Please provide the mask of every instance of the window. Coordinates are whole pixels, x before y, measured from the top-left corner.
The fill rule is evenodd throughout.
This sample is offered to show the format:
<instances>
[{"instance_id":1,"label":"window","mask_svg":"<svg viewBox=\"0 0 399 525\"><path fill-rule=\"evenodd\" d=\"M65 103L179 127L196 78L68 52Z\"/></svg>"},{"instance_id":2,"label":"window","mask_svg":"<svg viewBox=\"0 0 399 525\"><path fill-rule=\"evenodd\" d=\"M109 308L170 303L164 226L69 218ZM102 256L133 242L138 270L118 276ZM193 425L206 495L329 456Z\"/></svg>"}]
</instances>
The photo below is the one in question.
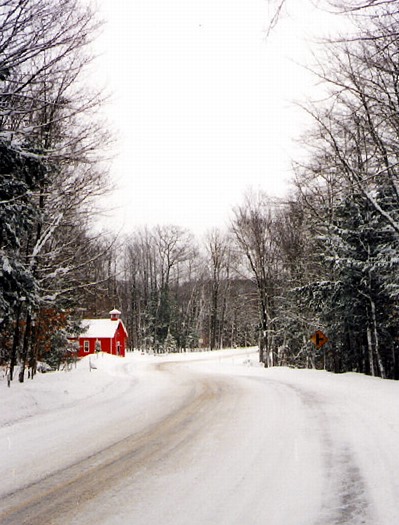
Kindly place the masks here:
<instances>
[{"instance_id":1,"label":"window","mask_svg":"<svg viewBox=\"0 0 399 525\"><path fill-rule=\"evenodd\" d=\"M89 347L89 341L85 340L87 341L84 341L84 351L85 353L89 353L90 348Z\"/></svg>"},{"instance_id":2,"label":"window","mask_svg":"<svg viewBox=\"0 0 399 525\"><path fill-rule=\"evenodd\" d=\"M120 349L121 345L119 341L117 343L117 355L120 355Z\"/></svg>"}]
</instances>

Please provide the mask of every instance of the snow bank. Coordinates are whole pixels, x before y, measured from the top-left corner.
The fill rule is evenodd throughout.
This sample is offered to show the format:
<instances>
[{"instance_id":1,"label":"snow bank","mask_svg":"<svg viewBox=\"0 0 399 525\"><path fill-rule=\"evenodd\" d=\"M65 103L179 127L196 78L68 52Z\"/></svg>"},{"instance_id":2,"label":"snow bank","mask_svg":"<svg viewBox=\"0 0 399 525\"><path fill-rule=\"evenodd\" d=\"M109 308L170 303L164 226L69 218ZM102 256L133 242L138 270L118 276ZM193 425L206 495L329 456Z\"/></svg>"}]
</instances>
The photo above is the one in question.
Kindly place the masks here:
<instances>
[{"instance_id":1,"label":"snow bank","mask_svg":"<svg viewBox=\"0 0 399 525\"><path fill-rule=\"evenodd\" d=\"M126 367L122 365L121 358L104 354L97 357L86 357L67 371L59 371L42 374L38 372L33 380L27 378L23 384L18 382L16 372L16 378L8 389L5 375L1 375L0 384L1 394L0 427L53 410L59 409L83 400L88 401L100 392L110 388L114 382L113 376L117 374L126 375L128 373ZM90 362L98 368L90 373Z\"/></svg>"}]
</instances>

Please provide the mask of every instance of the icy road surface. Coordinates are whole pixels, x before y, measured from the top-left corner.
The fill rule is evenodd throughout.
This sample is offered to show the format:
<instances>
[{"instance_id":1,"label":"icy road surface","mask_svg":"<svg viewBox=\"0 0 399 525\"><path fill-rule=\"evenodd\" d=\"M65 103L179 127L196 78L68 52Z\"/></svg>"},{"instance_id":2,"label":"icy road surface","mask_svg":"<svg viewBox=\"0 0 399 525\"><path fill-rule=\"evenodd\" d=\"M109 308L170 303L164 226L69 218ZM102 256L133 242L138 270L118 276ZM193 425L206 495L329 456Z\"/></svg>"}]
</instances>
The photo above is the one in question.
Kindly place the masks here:
<instances>
[{"instance_id":1,"label":"icy road surface","mask_svg":"<svg viewBox=\"0 0 399 525\"><path fill-rule=\"evenodd\" d=\"M255 353L242 350L152 358L135 353L124 360L105 355L92 359L98 368L90 372L87 358L73 372L42 375L23 386L16 384L9 389L0 381L0 480L0 525L115 525L336 525L341 524L394 525L399 523L399 383L350 374L336 376L321 371L276 369L266 370L257 366Z\"/></svg>"}]
</instances>

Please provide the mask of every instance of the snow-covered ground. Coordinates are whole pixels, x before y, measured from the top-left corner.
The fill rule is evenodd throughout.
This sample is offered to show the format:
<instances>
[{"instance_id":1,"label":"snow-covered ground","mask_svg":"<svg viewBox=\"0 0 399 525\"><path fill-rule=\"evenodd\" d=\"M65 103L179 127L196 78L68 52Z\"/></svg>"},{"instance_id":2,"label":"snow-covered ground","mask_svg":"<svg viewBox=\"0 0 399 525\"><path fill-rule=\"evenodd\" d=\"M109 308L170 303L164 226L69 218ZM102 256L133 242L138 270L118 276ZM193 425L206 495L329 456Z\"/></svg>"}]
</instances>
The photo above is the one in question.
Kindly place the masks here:
<instances>
[{"instance_id":1,"label":"snow-covered ground","mask_svg":"<svg viewBox=\"0 0 399 525\"><path fill-rule=\"evenodd\" d=\"M135 351L124 359L103 354L90 358L96 369L90 370L89 358L84 358L73 371L40 374L23 385L16 383L8 388L4 379L0 378L0 462L2 473L0 485L0 525L70 524L139 525L158 523L164 525L336 525L340 524L395 525L399 523L399 383L353 374L335 375L322 371L281 368L265 369L257 365L256 349L226 351L148 357Z\"/></svg>"}]
</instances>

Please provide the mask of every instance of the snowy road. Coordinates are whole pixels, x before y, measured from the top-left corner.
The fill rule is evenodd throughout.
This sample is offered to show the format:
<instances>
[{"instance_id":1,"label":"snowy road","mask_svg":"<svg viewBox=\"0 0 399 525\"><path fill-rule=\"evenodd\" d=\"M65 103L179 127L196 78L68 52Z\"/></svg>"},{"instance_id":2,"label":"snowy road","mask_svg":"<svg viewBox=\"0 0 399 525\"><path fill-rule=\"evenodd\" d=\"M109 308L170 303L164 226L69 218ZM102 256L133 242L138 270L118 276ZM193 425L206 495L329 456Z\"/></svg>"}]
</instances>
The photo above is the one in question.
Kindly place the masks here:
<instances>
[{"instance_id":1,"label":"snowy road","mask_svg":"<svg viewBox=\"0 0 399 525\"><path fill-rule=\"evenodd\" d=\"M237 353L208 360L152 360L118 361L114 368L90 373L83 369L74 373L81 380L99 382L85 403L79 396L60 405L59 400L35 415L33 407L18 418L12 415L0 429L2 480L0 488L0 525L93 524L145 525L157 523L165 525L336 525L341 524L394 525L399 523L399 512L396 508L399 492L397 444L399 440L398 385L350 374L344 377L315 371L269 370L242 365L248 356ZM43 392L34 399L42 405ZM72 371L64 380L73 382Z\"/></svg>"}]
</instances>

